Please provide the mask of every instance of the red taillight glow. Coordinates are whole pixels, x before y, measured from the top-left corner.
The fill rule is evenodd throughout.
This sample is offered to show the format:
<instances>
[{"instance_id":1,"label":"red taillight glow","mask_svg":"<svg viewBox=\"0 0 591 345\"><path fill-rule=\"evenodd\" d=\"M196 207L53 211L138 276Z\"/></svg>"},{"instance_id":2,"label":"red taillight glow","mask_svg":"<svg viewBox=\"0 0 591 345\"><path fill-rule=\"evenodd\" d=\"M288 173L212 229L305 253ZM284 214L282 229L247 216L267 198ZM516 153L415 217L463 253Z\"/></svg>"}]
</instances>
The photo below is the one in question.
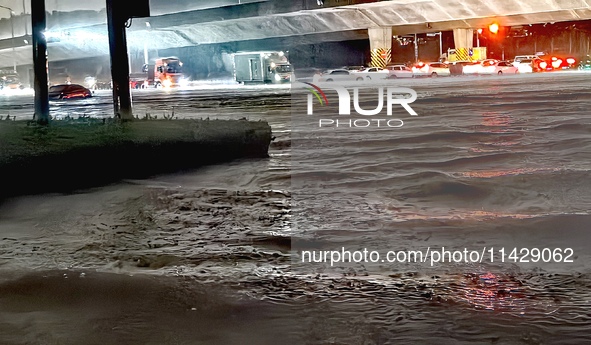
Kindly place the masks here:
<instances>
[{"instance_id":1,"label":"red taillight glow","mask_svg":"<svg viewBox=\"0 0 591 345\"><path fill-rule=\"evenodd\" d=\"M567 61L568 64L575 64L576 60L573 58L568 58Z\"/></svg>"},{"instance_id":2,"label":"red taillight glow","mask_svg":"<svg viewBox=\"0 0 591 345\"><path fill-rule=\"evenodd\" d=\"M561 59L557 59L557 60L552 62L552 67L557 69L560 68L561 64L562 64L562 60Z\"/></svg>"},{"instance_id":3,"label":"red taillight glow","mask_svg":"<svg viewBox=\"0 0 591 345\"><path fill-rule=\"evenodd\" d=\"M543 61L539 63L539 67L543 69L545 69L547 67L547 63L544 61Z\"/></svg>"}]
</instances>

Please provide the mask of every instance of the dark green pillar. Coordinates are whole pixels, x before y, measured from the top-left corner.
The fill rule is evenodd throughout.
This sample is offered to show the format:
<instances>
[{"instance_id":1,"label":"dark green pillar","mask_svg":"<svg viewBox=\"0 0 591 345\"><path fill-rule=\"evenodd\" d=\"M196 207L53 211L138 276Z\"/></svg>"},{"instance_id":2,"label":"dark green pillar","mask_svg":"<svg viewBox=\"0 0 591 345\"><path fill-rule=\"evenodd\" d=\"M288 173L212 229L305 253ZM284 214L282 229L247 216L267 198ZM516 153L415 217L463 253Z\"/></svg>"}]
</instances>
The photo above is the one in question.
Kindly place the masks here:
<instances>
[{"instance_id":1,"label":"dark green pillar","mask_svg":"<svg viewBox=\"0 0 591 345\"><path fill-rule=\"evenodd\" d=\"M107 14L107 20L109 39L111 71L113 86L113 93L114 111L115 117L125 120L132 120L133 118L129 80L129 67L125 24L128 18L121 4L117 5L113 2L122 0L106 0Z\"/></svg>"},{"instance_id":2,"label":"dark green pillar","mask_svg":"<svg viewBox=\"0 0 591 345\"><path fill-rule=\"evenodd\" d=\"M34 79L34 90L35 94L34 98L35 108L34 119L40 124L48 124L50 119L49 114L48 85L48 79L47 70L48 66L47 53L47 45L44 33L46 26L46 19L45 0L31 0L32 39Z\"/></svg>"}]
</instances>

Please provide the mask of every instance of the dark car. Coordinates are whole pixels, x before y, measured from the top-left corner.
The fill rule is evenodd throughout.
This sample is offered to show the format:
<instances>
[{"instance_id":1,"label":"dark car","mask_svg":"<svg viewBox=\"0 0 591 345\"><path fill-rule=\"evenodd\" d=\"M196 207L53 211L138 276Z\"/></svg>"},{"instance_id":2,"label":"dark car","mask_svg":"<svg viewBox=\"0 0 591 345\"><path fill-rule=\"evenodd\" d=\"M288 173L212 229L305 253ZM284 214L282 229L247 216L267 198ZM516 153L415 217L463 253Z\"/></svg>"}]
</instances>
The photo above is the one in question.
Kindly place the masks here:
<instances>
[{"instance_id":1,"label":"dark car","mask_svg":"<svg viewBox=\"0 0 591 345\"><path fill-rule=\"evenodd\" d=\"M83 98L92 97L92 92L87 88L81 85L75 84L62 84L58 85L54 85L49 88L49 99L62 99L79 98Z\"/></svg>"},{"instance_id":2,"label":"dark car","mask_svg":"<svg viewBox=\"0 0 591 345\"><path fill-rule=\"evenodd\" d=\"M21 83L18 77L18 75L4 75L0 77L0 90L4 88L13 89L23 89L24 87Z\"/></svg>"},{"instance_id":3,"label":"dark car","mask_svg":"<svg viewBox=\"0 0 591 345\"><path fill-rule=\"evenodd\" d=\"M464 66L468 65L472 65L474 63L471 61L454 61L448 63L450 74L450 75L455 76L463 75L464 74L463 69Z\"/></svg>"},{"instance_id":4,"label":"dark car","mask_svg":"<svg viewBox=\"0 0 591 345\"><path fill-rule=\"evenodd\" d=\"M581 60L578 67L579 70L584 70L586 71L591 70L591 58L588 54L587 57Z\"/></svg>"}]
</instances>

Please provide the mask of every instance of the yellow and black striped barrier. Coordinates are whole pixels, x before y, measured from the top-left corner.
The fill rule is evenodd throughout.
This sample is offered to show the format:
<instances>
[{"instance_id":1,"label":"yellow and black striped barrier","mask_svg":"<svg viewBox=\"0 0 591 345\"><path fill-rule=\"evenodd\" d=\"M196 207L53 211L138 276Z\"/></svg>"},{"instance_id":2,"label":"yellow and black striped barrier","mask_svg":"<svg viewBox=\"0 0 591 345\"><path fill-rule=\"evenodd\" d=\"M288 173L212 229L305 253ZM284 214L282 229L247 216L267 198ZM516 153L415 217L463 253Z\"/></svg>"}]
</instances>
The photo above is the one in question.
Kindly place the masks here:
<instances>
[{"instance_id":1,"label":"yellow and black striped barrier","mask_svg":"<svg viewBox=\"0 0 591 345\"><path fill-rule=\"evenodd\" d=\"M467 48L456 48L455 51L455 56L456 54L455 61L470 61L471 59L469 55L469 49Z\"/></svg>"},{"instance_id":2,"label":"yellow and black striped barrier","mask_svg":"<svg viewBox=\"0 0 591 345\"><path fill-rule=\"evenodd\" d=\"M386 68L386 66L390 63L391 59L391 49L377 48L379 49L373 49L371 52L371 67L375 67Z\"/></svg>"}]
</instances>

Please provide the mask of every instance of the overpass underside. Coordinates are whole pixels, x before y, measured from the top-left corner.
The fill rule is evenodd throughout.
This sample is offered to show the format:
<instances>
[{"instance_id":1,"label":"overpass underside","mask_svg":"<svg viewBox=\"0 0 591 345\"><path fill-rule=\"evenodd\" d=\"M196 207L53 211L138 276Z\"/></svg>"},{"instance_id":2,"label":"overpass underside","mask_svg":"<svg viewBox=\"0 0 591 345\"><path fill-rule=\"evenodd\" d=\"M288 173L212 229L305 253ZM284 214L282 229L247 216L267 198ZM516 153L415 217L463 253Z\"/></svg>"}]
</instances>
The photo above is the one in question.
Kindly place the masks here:
<instances>
[{"instance_id":1,"label":"overpass underside","mask_svg":"<svg viewBox=\"0 0 591 345\"><path fill-rule=\"evenodd\" d=\"M311 8L307 1L288 2L272 0L210 9L178 12L134 20L128 31L128 44L130 49L144 49L146 45L154 50L209 44L255 40L283 37L300 37L300 41L322 40L325 33L331 40L346 39L349 32L379 28L392 28L393 35L444 31L461 28L482 28L494 21L501 26L510 26L550 22L573 21L591 19L591 0L426 0L422 1L408 0L393 0L342 6ZM50 60L73 59L108 54L108 43L104 12L86 13L85 22L90 24L80 27L77 18L81 16L75 12L66 12L48 17L48 28L56 35L55 42L49 44ZM26 45L12 49L5 38L5 43L0 42L0 66L11 66L15 57L20 64L31 63L30 49ZM6 39L6 22L1 30ZM330 6L333 2L325 0L325 6ZM71 23L76 23L77 28L73 28ZM24 40L14 39L18 43Z\"/></svg>"}]
</instances>

